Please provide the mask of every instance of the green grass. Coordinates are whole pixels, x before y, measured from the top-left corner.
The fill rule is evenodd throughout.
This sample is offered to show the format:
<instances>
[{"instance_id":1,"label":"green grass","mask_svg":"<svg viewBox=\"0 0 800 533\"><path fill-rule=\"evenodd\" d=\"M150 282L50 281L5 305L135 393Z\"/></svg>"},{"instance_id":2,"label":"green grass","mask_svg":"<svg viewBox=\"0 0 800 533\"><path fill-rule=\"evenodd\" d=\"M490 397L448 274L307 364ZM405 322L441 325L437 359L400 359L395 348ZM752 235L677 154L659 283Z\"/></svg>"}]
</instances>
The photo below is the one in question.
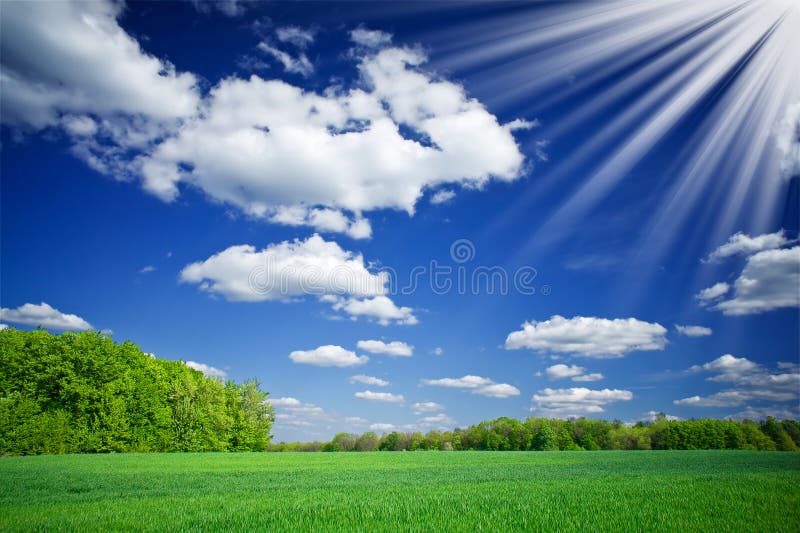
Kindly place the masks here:
<instances>
[{"instance_id":1,"label":"green grass","mask_svg":"<svg viewBox=\"0 0 800 533\"><path fill-rule=\"evenodd\" d=\"M747 531L800 531L800 454L732 451L646 452L465 452L181 454L141 454L19 457L0 459L0 530L169 530L382 531Z\"/></svg>"}]
</instances>

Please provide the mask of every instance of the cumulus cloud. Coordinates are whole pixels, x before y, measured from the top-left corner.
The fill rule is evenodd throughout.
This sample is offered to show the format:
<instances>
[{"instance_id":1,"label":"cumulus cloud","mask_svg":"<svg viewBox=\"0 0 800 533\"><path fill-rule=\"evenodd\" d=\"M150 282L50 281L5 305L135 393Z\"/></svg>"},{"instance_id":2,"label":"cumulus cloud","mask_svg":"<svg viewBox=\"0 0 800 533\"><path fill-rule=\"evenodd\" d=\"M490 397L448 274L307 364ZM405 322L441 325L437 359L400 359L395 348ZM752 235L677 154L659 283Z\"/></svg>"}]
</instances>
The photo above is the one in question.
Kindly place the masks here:
<instances>
[{"instance_id":1,"label":"cumulus cloud","mask_svg":"<svg viewBox=\"0 0 800 533\"><path fill-rule=\"evenodd\" d=\"M442 189L433 194L429 202L436 205L440 204L444 204L450 202L455 196L455 192L449 189Z\"/></svg>"},{"instance_id":2,"label":"cumulus cloud","mask_svg":"<svg viewBox=\"0 0 800 533\"><path fill-rule=\"evenodd\" d=\"M575 365L556 364L551 366L546 369L547 376L551 379L560 379L579 376L585 372L586 368Z\"/></svg>"},{"instance_id":3,"label":"cumulus cloud","mask_svg":"<svg viewBox=\"0 0 800 533\"><path fill-rule=\"evenodd\" d=\"M400 325L414 325L418 323L418 320L414 314L412 308L404 306L397 306L388 296L374 296L376 297L359 299L355 298L338 298L333 304L333 309L337 311L342 311L354 318L362 316L375 320L378 324L386 326L393 323Z\"/></svg>"},{"instance_id":4,"label":"cumulus cloud","mask_svg":"<svg viewBox=\"0 0 800 533\"><path fill-rule=\"evenodd\" d=\"M679 334L691 337L695 337L710 336L713 332L711 328L701 326L693 325L680 325L676 324L675 327L676 330Z\"/></svg>"},{"instance_id":5,"label":"cumulus cloud","mask_svg":"<svg viewBox=\"0 0 800 533\"><path fill-rule=\"evenodd\" d=\"M395 424L385 423L373 423L368 427L373 431L386 432L390 432L395 430L396 428Z\"/></svg>"},{"instance_id":6,"label":"cumulus cloud","mask_svg":"<svg viewBox=\"0 0 800 533\"><path fill-rule=\"evenodd\" d=\"M39 304L26 303L14 309L8 308L0 308L0 320L11 323L35 326L40 326L44 328L50 329L70 331L81 331L93 329L91 325L84 319L74 314L68 314L64 313L43 302Z\"/></svg>"},{"instance_id":7,"label":"cumulus cloud","mask_svg":"<svg viewBox=\"0 0 800 533\"><path fill-rule=\"evenodd\" d=\"M355 214L385 208L412 212L424 189L454 182L478 188L493 178L505 181L517 180L523 168L524 159L509 128L499 124L481 103L468 97L461 86L431 77L418 68L427 58L418 51L400 48L386 48L359 56L360 86L346 91L335 87L317 95L282 81L251 76L248 80L229 78L221 81L207 96L204 114L184 123L177 135L168 138L141 161L145 188L169 202L179 194L178 183L194 184L214 199L233 205L256 217L271 217L277 210L291 206L345 210Z\"/></svg>"},{"instance_id":8,"label":"cumulus cloud","mask_svg":"<svg viewBox=\"0 0 800 533\"><path fill-rule=\"evenodd\" d=\"M297 350L290 353L289 357L294 363L325 367L343 367L358 366L366 363L370 359L366 356L358 356L353 352L336 345L324 345L312 350Z\"/></svg>"},{"instance_id":9,"label":"cumulus cloud","mask_svg":"<svg viewBox=\"0 0 800 533\"><path fill-rule=\"evenodd\" d=\"M727 242L716 249L704 260L707 262L712 262L736 255L751 255L761 251L781 248L794 241L787 238L784 229L777 232L769 234L763 234L755 237L739 232L731 236Z\"/></svg>"},{"instance_id":10,"label":"cumulus cloud","mask_svg":"<svg viewBox=\"0 0 800 533\"><path fill-rule=\"evenodd\" d=\"M350 378L350 383L359 383L369 385L384 387L390 385L389 381L388 381L375 377L361 374L359 375L355 375Z\"/></svg>"},{"instance_id":11,"label":"cumulus cloud","mask_svg":"<svg viewBox=\"0 0 800 533\"><path fill-rule=\"evenodd\" d=\"M303 226L310 227L320 232L327 233L343 233L354 239L369 239L372 235L371 225L367 219L361 218L351 218L339 210L324 208L308 208L307 206L297 205L298 206L280 207L270 216L269 220L274 223L290 226Z\"/></svg>"},{"instance_id":12,"label":"cumulus cloud","mask_svg":"<svg viewBox=\"0 0 800 533\"><path fill-rule=\"evenodd\" d=\"M94 133L87 114L110 118L117 114L140 115L156 121L170 121L195 114L199 100L195 77L188 73L177 73L172 65L147 54L136 41L119 26L117 20L123 9L122 3L108 1L86 2L65 0L57 2L11 2L3 5L3 15L0 21L0 42L3 52L0 62L0 85L3 94L1 114L3 122L27 125L36 128L56 125L62 113L76 115L65 126L73 132L85 135Z\"/></svg>"},{"instance_id":13,"label":"cumulus cloud","mask_svg":"<svg viewBox=\"0 0 800 533\"><path fill-rule=\"evenodd\" d=\"M361 340L357 342L357 347L362 350L374 354L378 354L401 357L409 357L413 355L413 346L401 341L392 341L388 343L378 340Z\"/></svg>"},{"instance_id":14,"label":"cumulus cloud","mask_svg":"<svg viewBox=\"0 0 800 533\"><path fill-rule=\"evenodd\" d=\"M375 392L368 390L360 392L357 392L353 395L357 398L373 401L392 403L403 403L405 400L403 395L394 394L386 392Z\"/></svg>"},{"instance_id":15,"label":"cumulus cloud","mask_svg":"<svg viewBox=\"0 0 800 533\"><path fill-rule=\"evenodd\" d=\"M186 361L185 364L188 367L201 372L205 375L209 377L215 378L221 381L225 380L227 378L227 374L225 371L206 364L193 361Z\"/></svg>"},{"instance_id":16,"label":"cumulus cloud","mask_svg":"<svg viewBox=\"0 0 800 533\"><path fill-rule=\"evenodd\" d=\"M424 417L418 420L418 425L422 428L428 428L449 429L458 424L456 420L444 413L438 413L440 414Z\"/></svg>"},{"instance_id":17,"label":"cumulus cloud","mask_svg":"<svg viewBox=\"0 0 800 533\"><path fill-rule=\"evenodd\" d=\"M436 347L435 349L434 347L433 353L434 355L439 356L443 355L444 351L441 347Z\"/></svg>"},{"instance_id":18,"label":"cumulus cloud","mask_svg":"<svg viewBox=\"0 0 800 533\"><path fill-rule=\"evenodd\" d=\"M421 383L428 386L435 386L468 390L472 393L495 398L504 398L512 396L516 396L520 394L520 390L510 384L502 383L496 383L491 379L479 376L471 375L466 375L460 378L423 379Z\"/></svg>"},{"instance_id":19,"label":"cumulus cloud","mask_svg":"<svg viewBox=\"0 0 800 533\"><path fill-rule=\"evenodd\" d=\"M284 241L259 250L251 245L232 246L204 260L189 264L180 271L180 282L195 284L202 290L213 295L219 295L230 301L258 302L265 301L279 301L288 302L307 295L317 295L321 301L331 304L334 310L343 312L354 318L361 316L375 320L382 325L395 324L416 324L417 320L411 307L399 307L386 295L389 278L386 272L371 273L361 255L342 249L337 243L325 240L316 234L304 240Z\"/></svg>"},{"instance_id":20,"label":"cumulus cloud","mask_svg":"<svg viewBox=\"0 0 800 533\"><path fill-rule=\"evenodd\" d=\"M414 411L414 414L422 414L445 410L445 406L434 402L428 402L423 402L413 403L412 407Z\"/></svg>"},{"instance_id":21,"label":"cumulus cloud","mask_svg":"<svg viewBox=\"0 0 800 533\"><path fill-rule=\"evenodd\" d=\"M607 404L622 401L628 401L633 398L633 394L626 390L610 389L594 390L586 388L578 388L556 389L546 388L533 395L531 411L541 416L573 417L588 414L594 414L604 412L604 408Z\"/></svg>"},{"instance_id":22,"label":"cumulus cloud","mask_svg":"<svg viewBox=\"0 0 800 533\"><path fill-rule=\"evenodd\" d=\"M611 319L577 316L569 319L556 315L545 321L532 321L523 323L521 330L510 333L505 343L506 350L527 348L542 352L550 352L595 358L606 358L623 357L627 352L636 351L663 350L667 342L665 335L668 331L660 324L641 321L634 318L622 319Z\"/></svg>"},{"instance_id":23,"label":"cumulus cloud","mask_svg":"<svg viewBox=\"0 0 800 533\"><path fill-rule=\"evenodd\" d=\"M300 406L301 402L297 399L292 397L282 397L280 398L272 399L268 400L273 407L287 407Z\"/></svg>"},{"instance_id":24,"label":"cumulus cloud","mask_svg":"<svg viewBox=\"0 0 800 533\"><path fill-rule=\"evenodd\" d=\"M692 366L689 371L693 373L704 372L714 374L706 379L713 382L729 383L730 388L705 396L696 395L673 401L677 405L703 407L734 407L756 402L793 402L797 404L800 400L800 368L778 364L778 372L772 373L761 365L745 358L741 358L727 354L705 364Z\"/></svg>"},{"instance_id":25,"label":"cumulus cloud","mask_svg":"<svg viewBox=\"0 0 800 533\"><path fill-rule=\"evenodd\" d=\"M361 27L350 32L350 38L355 44L371 48L378 48L389 44L392 38L391 34L378 30L371 30Z\"/></svg>"},{"instance_id":26,"label":"cumulus cloud","mask_svg":"<svg viewBox=\"0 0 800 533\"><path fill-rule=\"evenodd\" d=\"M197 188L212 200L235 207L250 216L284 223L289 220L325 231L342 231L360 239L371 233L364 212L380 209L398 209L412 214L424 192L452 184L480 189L491 180L510 181L518 179L525 169L524 158L513 135L520 121L503 124L461 86L423 70L427 57L421 50L391 46L389 34L358 28L350 36L358 46L347 56L355 62L357 79L341 81L313 93L279 79L226 77L202 95L195 75L177 72L172 65L149 54L117 24L123 3L63 1L51 5L38 2L16 2L4 7L0 37L3 49L0 76L2 122L37 129L52 126L61 128L73 141L73 152L95 170L122 179L140 179L144 190L168 202L180 195L180 185ZM302 49L313 40L309 32L293 27L277 28L274 41L263 41L258 48L291 72L308 75L313 68ZM243 3L232 0L196 4L232 15L241 13ZM305 209L300 217L285 217L284 209ZM295 47L290 53L275 45Z\"/></svg>"},{"instance_id":27,"label":"cumulus cloud","mask_svg":"<svg viewBox=\"0 0 800 533\"><path fill-rule=\"evenodd\" d=\"M729 283L723 282L718 282L712 286L702 290L698 293L696 297L699 301L701 306L705 306L710 304L713 301L728 293L730 289Z\"/></svg>"},{"instance_id":28,"label":"cumulus cloud","mask_svg":"<svg viewBox=\"0 0 800 533\"><path fill-rule=\"evenodd\" d=\"M800 301L800 245L789 249L770 250L759 252L749 257L743 270L733 285L733 294L731 298L717 302L711 309L721 311L727 315L740 315L755 314L782 308L799 307ZM702 299L703 292L697 297Z\"/></svg>"}]
</instances>

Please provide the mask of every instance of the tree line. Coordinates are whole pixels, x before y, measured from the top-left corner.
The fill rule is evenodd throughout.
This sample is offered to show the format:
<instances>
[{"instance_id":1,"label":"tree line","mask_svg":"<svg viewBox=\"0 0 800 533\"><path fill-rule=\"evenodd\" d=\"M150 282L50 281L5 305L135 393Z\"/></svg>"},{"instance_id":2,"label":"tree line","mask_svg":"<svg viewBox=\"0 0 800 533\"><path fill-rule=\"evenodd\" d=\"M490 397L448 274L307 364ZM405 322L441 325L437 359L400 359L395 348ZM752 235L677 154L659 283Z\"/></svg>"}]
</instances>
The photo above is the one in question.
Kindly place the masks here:
<instances>
[{"instance_id":1,"label":"tree line","mask_svg":"<svg viewBox=\"0 0 800 533\"><path fill-rule=\"evenodd\" d=\"M111 338L96 332L68 333L53 335L44 330L26 331L7 328L0 332L0 455L102 452L227 451L264 450L268 446L273 418L266 394L255 380L238 384L231 381L223 383L188 367L182 362L153 358L131 342L116 343Z\"/></svg>"},{"instance_id":2,"label":"tree line","mask_svg":"<svg viewBox=\"0 0 800 533\"><path fill-rule=\"evenodd\" d=\"M210 378L178 361L153 358L131 342L119 343L97 332L51 334L43 330L25 331L8 328L0 331L0 455L111 452L210 451L374 451L455 450L625 450L674 449L733 449L797 451L800 447L800 422L767 418L764 422L717 420L668 421L662 414L653 422L640 422L634 425L583 418L573 420L529 418L524 421L503 417L450 431L366 433L339 433L329 442L270 443L273 413L267 395L254 379L240 384Z\"/></svg>"},{"instance_id":3,"label":"tree line","mask_svg":"<svg viewBox=\"0 0 800 533\"><path fill-rule=\"evenodd\" d=\"M295 442L270 444L269 451L403 451L428 450L554 451L559 450L690 450L720 449L796 451L800 449L800 423L792 420L779 421L770 417L760 424L750 420L738 421L709 419L681 421L671 421L661 414L654 422L642 422L629 426L619 421L610 422L594 419L582 418L574 420L531 418L522 421L512 418L502 417L452 431L406 432L389 432L379 436L374 432L359 434L339 433L329 442Z\"/></svg>"}]
</instances>

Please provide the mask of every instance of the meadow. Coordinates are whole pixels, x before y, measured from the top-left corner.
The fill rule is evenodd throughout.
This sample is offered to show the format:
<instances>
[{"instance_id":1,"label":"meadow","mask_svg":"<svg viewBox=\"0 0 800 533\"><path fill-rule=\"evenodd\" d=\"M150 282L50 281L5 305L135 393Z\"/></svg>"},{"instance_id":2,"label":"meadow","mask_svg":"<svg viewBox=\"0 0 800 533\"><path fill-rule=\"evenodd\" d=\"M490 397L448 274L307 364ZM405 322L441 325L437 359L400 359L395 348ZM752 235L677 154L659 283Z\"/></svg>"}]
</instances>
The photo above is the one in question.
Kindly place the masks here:
<instances>
[{"instance_id":1,"label":"meadow","mask_svg":"<svg viewBox=\"0 0 800 533\"><path fill-rule=\"evenodd\" d=\"M729 451L601 451L597 452L472 452L112 454L10 457L0 458L0 530L159 530L388 531L790 531L800 531L800 453Z\"/></svg>"}]
</instances>

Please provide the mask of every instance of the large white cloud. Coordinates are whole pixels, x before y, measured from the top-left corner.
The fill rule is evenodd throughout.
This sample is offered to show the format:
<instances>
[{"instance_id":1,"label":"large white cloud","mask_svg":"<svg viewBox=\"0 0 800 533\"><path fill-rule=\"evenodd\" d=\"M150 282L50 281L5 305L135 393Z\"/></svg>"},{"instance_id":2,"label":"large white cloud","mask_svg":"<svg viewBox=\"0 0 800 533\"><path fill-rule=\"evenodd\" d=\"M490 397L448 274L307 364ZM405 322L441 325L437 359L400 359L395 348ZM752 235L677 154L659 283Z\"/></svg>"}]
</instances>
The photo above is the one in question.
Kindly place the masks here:
<instances>
[{"instance_id":1,"label":"large white cloud","mask_svg":"<svg viewBox=\"0 0 800 533\"><path fill-rule=\"evenodd\" d=\"M370 359L366 356L358 356L353 352L336 345L324 345L312 350L297 350L290 353L289 358L296 363L325 367L343 367L356 366L364 364Z\"/></svg>"},{"instance_id":2,"label":"large white cloud","mask_svg":"<svg viewBox=\"0 0 800 533\"><path fill-rule=\"evenodd\" d=\"M495 398L504 398L512 396L516 396L520 394L519 389L509 384L503 383L496 383L491 379L479 376L471 375L466 375L460 378L423 379L421 383L428 386L435 386L468 390L472 393Z\"/></svg>"},{"instance_id":3,"label":"large white cloud","mask_svg":"<svg viewBox=\"0 0 800 533\"><path fill-rule=\"evenodd\" d=\"M782 308L796 307L800 305L800 245L787 249L780 249L763 251L749 257L743 270L733 285L733 293L730 298L719 301L709 308L722 311L725 315L740 315L755 314ZM703 301L703 291L699 297Z\"/></svg>"},{"instance_id":4,"label":"large white cloud","mask_svg":"<svg viewBox=\"0 0 800 533\"><path fill-rule=\"evenodd\" d=\"M89 114L112 118L115 114L138 115L157 121L166 121L195 115L199 99L195 77L188 73L177 73L173 66L146 53L135 40L118 25L117 19L124 7L122 3L105 1L85 2L64 0L57 2L7 2L3 4L0 24L2 108L0 112L3 121L40 128L57 124L62 114Z\"/></svg>"},{"instance_id":5,"label":"large white cloud","mask_svg":"<svg viewBox=\"0 0 800 533\"><path fill-rule=\"evenodd\" d=\"M387 272L371 273L361 255L343 249L336 243L314 235L304 240L284 241L259 250L251 245L232 246L204 260L187 265L180 272L180 281L198 285L200 289L215 295L220 295L230 301L258 302L263 301L290 301L308 295L315 296L332 305L334 310L343 312L354 318L361 316L376 320L381 324L415 324L417 320L411 308L398 306L385 294L389 280Z\"/></svg>"},{"instance_id":6,"label":"large white cloud","mask_svg":"<svg viewBox=\"0 0 800 533\"><path fill-rule=\"evenodd\" d=\"M360 57L358 66L363 86L349 90L333 87L318 95L279 80L265 80L259 77L225 79L211 90L201 113L141 160L145 188L168 201L179 195L178 183L187 183L200 188L213 198L237 206L250 215L270 217L289 206L321 207L358 213L382 208L399 209L412 213L423 190L447 183L481 186L492 178L509 181L519 177L524 161L509 127L504 126L476 100L468 98L461 86L434 78L417 69L427 59L418 51L401 48L386 48ZM415 133L406 136L400 125Z\"/></svg>"},{"instance_id":7,"label":"large white cloud","mask_svg":"<svg viewBox=\"0 0 800 533\"><path fill-rule=\"evenodd\" d=\"M609 389L595 390L579 387L578 388L556 389L547 388L540 391L532 397L533 402L531 411L542 416L551 416L570 417L604 412L604 406L610 403L631 400L634 396L629 390Z\"/></svg>"},{"instance_id":8,"label":"large white cloud","mask_svg":"<svg viewBox=\"0 0 800 533\"><path fill-rule=\"evenodd\" d=\"M220 380L224 380L227 378L227 374L225 371L206 364L193 361L189 360L184 363L188 367L201 372L206 376L215 378Z\"/></svg>"},{"instance_id":9,"label":"large white cloud","mask_svg":"<svg viewBox=\"0 0 800 533\"><path fill-rule=\"evenodd\" d=\"M378 340L361 340L357 342L357 347L362 350L371 353L399 357L409 357L413 355L413 346L401 341L392 341L388 343Z\"/></svg>"},{"instance_id":10,"label":"large white cloud","mask_svg":"<svg viewBox=\"0 0 800 533\"><path fill-rule=\"evenodd\" d=\"M8 308L4 308L0 309L0 320L16 324L39 326L49 329L72 331L82 331L92 329L92 326L84 319L74 314L64 313L43 302L37 305L29 303L24 304L14 309Z\"/></svg>"},{"instance_id":11,"label":"large white cloud","mask_svg":"<svg viewBox=\"0 0 800 533\"><path fill-rule=\"evenodd\" d=\"M524 171L524 159L511 131L534 124L518 120L503 126L479 101L469 97L463 87L422 70L427 58L419 49L390 46L390 35L360 28L350 34L357 46L346 57L354 60L358 76L353 80L340 80L316 93L277 79L228 77L217 82L208 93L200 94L194 74L177 72L171 64L147 54L116 22L123 10L121 2L14 2L4 5L2 21L2 121L36 128L59 126L73 141L73 151L94 169L121 179L140 178L144 189L168 202L179 196L181 183L201 189L209 198L234 206L251 215L282 223L311 226L320 231L347 233L356 238L368 237L371 229L361 213L386 208L412 212L423 193L450 184L479 188L492 179L512 182ZM265 40L259 48L293 72L308 74L313 67L302 50L312 44L313 35L298 28L277 28L277 40L296 48L290 53ZM229 13L238 13L242 4L232 0L217 4ZM306 214L287 218L286 209L299 209Z\"/></svg>"},{"instance_id":12,"label":"large white cloud","mask_svg":"<svg viewBox=\"0 0 800 533\"><path fill-rule=\"evenodd\" d=\"M689 370L694 373L706 372L712 374L707 381L728 383L730 388L705 396L696 395L673 401L677 405L703 407L735 407L757 402L793 402L797 404L800 400L800 368L793 364L778 363L778 372L770 372L761 365L745 358L741 358L727 354L705 364L692 366Z\"/></svg>"},{"instance_id":13,"label":"large white cloud","mask_svg":"<svg viewBox=\"0 0 800 533\"><path fill-rule=\"evenodd\" d=\"M577 316L569 319L556 315L545 321L532 321L523 323L521 330L510 333L505 342L505 349L516 349L527 348L542 352L549 352L596 358L606 358L621 357L632 351L663 350L667 342L665 335L667 331L661 324L645 322L634 318L622 319L611 319Z\"/></svg>"}]
</instances>

